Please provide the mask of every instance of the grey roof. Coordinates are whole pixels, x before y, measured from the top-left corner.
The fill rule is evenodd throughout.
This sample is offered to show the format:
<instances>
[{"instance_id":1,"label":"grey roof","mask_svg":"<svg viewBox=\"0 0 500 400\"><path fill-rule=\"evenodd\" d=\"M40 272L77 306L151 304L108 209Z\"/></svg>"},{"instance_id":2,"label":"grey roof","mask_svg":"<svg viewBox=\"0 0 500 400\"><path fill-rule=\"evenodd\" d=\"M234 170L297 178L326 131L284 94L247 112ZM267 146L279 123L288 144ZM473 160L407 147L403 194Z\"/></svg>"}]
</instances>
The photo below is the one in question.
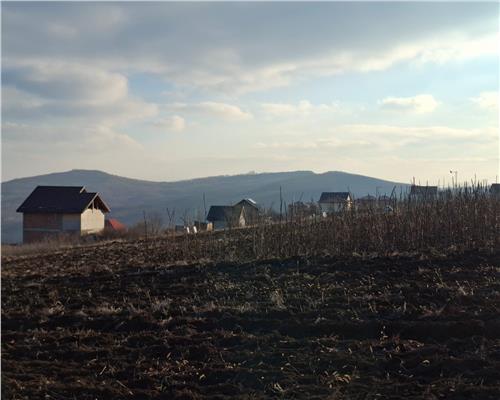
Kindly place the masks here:
<instances>
[{"instance_id":1,"label":"grey roof","mask_svg":"<svg viewBox=\"0 0 500 400\"><path fill-rule=\"evenodd\" d=\"M235 210L233 206L224 206L216 205L210 207L208 214L206 219L211 222L218 221L227 221L231 220L234 216Z\"/></svg>"},{"instance_id":2,"label":"grey roof","mask_svg":"<svg viewBox=\"0 0 500 400\"><path fill-rule=\"evenodd\" d=\"M320 197L319 203L327 203L344 202L348 200L350 196L349 192L323 192Z\"/></svg>"},{"instance_id":3,"label":"grey roof","mask_svg":"<svg viewBox=\"0 0 500 400\"><path fill-rule=\"evenodd\" d=\"M364 196L358 199L358 200L365 201L375 201L378 199L375 196L371 195L367 195L365 196Z\"/></svg>"},{"instance_id":4,"label":"grey roof","mask_svg":"<svg viewBox=\"0 0 500 400\"><path fill-rule=\"evenodd\" d=\"M432 196L437 195L437 190L438 190L437 186L424 186L412 185L410 191L410 195L427 196Z\"/></svg>"},{"instance_id":5,"label":"grey roof","mask_svg":"<svg viewBox=\"0 0 500 400\"><path fill-rule=\"evenodd\" d=\"M99 209L105 212L110 212L109 208L102 200L97 193L92 193L86 192L85 187L81 186L37 186L21 205L16 212L27 213L81 213L95 200Z\"/></svg>"},{"instance_id":6,"label":"grey roof","mask_svg":"<svg viewBox=\"0 0 500 400\"><path fill-rule=\"evenodd\" d=\"M258 209L257 203L252 199L250 198L247 198L243 199L234 205L248 205L254 208Z\"/></svg>"}]
</instances>

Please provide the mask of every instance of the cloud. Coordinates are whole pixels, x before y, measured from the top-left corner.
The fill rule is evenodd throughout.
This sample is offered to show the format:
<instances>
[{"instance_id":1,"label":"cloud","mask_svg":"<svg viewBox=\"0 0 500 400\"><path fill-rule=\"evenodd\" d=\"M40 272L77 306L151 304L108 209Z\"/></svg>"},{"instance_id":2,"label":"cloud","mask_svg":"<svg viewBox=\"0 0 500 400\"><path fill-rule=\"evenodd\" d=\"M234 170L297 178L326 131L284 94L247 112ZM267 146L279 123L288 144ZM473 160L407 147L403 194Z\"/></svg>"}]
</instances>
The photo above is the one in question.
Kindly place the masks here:
<instances>
[{"instance_id":1,"label":"cloud","mask_svg":"<svg viewBox=\"0 0 500 400\"><path fill-rule=\"evenodd\" d=\"M235 159L239 160L256 140L273 157L281 147L287 155L309 150L311 163L315 162L314 151L325 149L323 160L331 161L327 150L341 149L348 153L373 146L373 154L386 156L378 150L397 149L417 143L421 149L434 143L491 143L493 135L489 129L461 129L441 126L413 127L386 125L332 125L357 121L380 121L381 112L353 107L346 114L343 107L317 100L287 101L321 93L346 93L346 83L353 94L350 99L368 99L374 96L371 76L386 78L384 74L360 75L401 65L405 77L424 64L460 63L469 60L485 61L487 70L498 60L498 8L496 4L438 3L267 3L83 3L23 3L7 2L2 5L2 108L5 154L18 145L27 151L9 154L10 169L27 168L26 157L38 158L30 169L35 173L41 164L60 169L56 161L70 153L72 159L99 160L85 149L108 149L100 164L115 169L115 155L125 159L121 167L135 174L129 159L132 154L142 154L137 146L143 131L152 126L174 132L189 129L202 137L198 150L184 142L174 149L162 147L171 137L148 135L148 154L157 153L159 167L177 157L219 154L221 140L233 140ZM388 98L382 107L423 114L438 106L428 99ZM325 81L317 78L355 72L344 80L329 80L331 87L321 86ZM241 94L295 85L290 90L237 97ZM208 173L197 162L191 162L190 176ZM437 112L429 123L446 125L448 116ZM163 101L171 104L156 105L161 97L156 91L169 90ZM222 174L230 162L213 169ZM48 151L40 152L36 144L41 142ZM143 153L143 171L150 169ZM240 133L238 143L234 142L235 127ZM487 104L479 94L476 104ZM295 157L304 167L306 158ZM184 168L171 168L179 171L185 177ZM82 156L75 153L81 146Z\"/></svg>"},{"instance_id":2,"label":"cloud","mask_svg":"<svg viewBox=\"0 0 500 400\"><path fill-rule=\"evenodd\" d=\"M209 101L194 103L174 103L167 105L167 108L205 115L222 119L228 121L242 121L251 119L254 117L251 113L244 111L239 107L235 105L225 103Z\"/></svg>"},{"instance_id":3,"label":"cloud","mask_svg":"<svg viewBox=\"0 0 500 400\"><path fill-rule=\"evenodd\" d=\"M488 140L497 137L497 129L493 127L467 129L465 128L456 128L445 126L405 126L395 125L373 124L346 124L331 129L335 132L364 137L371 136L375 136L388 138L392 141L401 140L406 138L417 139L476 139L480 140L483 139Z\"/></svg>"},{"instance_id":4,"label":"cloud","mask_svg":"<svg viewBox=\"0 0 500 400\"><path fill-rule=\"evenodd\" d=\"M314 113L330 113L334 112L338 110L338 104L329 104L331 105L323 104L313 105L312 103L306 100L301 100L298 104L288 103L265 103L261 104L261 108L265 114L276 117L293 116L308 116Z\"/></svg>"},{"instance_id":5,"label":"cloud","mask_svg":"<svg viewBox=\"0 0 500 400\"><path fill-rule=\"evenodd\" d=\"M186 127L186 122L184 118L176 115L162 119L157 120L153 122L153 125L158 128L163 129L174 132L183 132Z\"/></svg>"},{"instance_id":6,"label":"cloud","mask_svg":"<svg viewBox=\"0 0 500 400\"><path fill-rule=\"evenodd\" d=\"M499 93L492 91L490 92L481 92L478 97L471 98L471 101L481 108L491 111L499 112Z\"/></svg>"},{"instance_id":7,"label":"cloud","mask_svg":"<svg viewBox=\"0 0 500 400\"><path fill-rule=\"evenodd\" d=\"M314 141L300 141L298 142L273 142L269 143L259 142L255 144L254 148L259 149L303 149L301 150L308 149L318 149L318 143Z\"/></svg>"},{"instance_id":8,"label":"cloud","mask_svg":"<svg viewBox=\"0 0 500 400\"><path fill-rule=\"evenodd\" d=\"M110 126L103 124L93 124L91 123L74 127L70 131L65 125L43 124L31 124L2 121L2 128L3 144L13 147L20 146L27 149L39 149L47 150L62 149L69 153L76 153L81 152L81 155L97 154L108 153L110 149L121 151L135 151L143 149L142 145L128 135L119 131Z\"/></svg>"},{"instance_id":9,"label":"cloud","mask_svg":"<svg viewBox=\"0 0 500 400\"><path fill-rule=\"evenodd\" d=\"M295 150L314 150L315 153L322 150L329 151L333 149L344 149L359 150L362 148L374 147L374 143L366 140L344 140L333 137L329 138L322 138L315 140L289 142L289 141L265 143L263 142L259 142L254 145L254 149L264 149Z\"/></svg>"},{"instance_id":10,"label":"cloud","mask_svg":"<svg viewBox=\"0 0 500 400\"><path fill-rule=\"evenodd\" d=\"M145 4L123 3L82 3L45 5L8 3L3 6L3 55L5 60L23 60L30 58L45 62L68 59L114 72L137 71L159 74L167 81L197 89L225 93L240 93L260 91L311 78L355 71L362 72L387 69L399 62L440 63L496 55L498 47L498 9L495 4L435 3L368 4L344 3L316 3L312 5L297 3L222 3L218 4L152 3ZM280 18L280 29L276 29L276 18Z\"/></svg>"},{"instance_id":11,"label":"cloud","mask_svg":"<svg viewBox=\"0 0 500 400\"><path fill-rule=\"evenodd\" d=\"M41 62L37 60L27 59L21 62L5 62L2 71L2 87L3 95L2 111L5 118L45 119L50 118L61 119L65 118L76 119L93 119L97 122L114 123L120 124L133 119L139 119L154 116L158 111L157 104L149 104L130 95L128 89L128 80L123 74L107 71L92 65L87 65L66 61Z\"/></svg>"},{"instance_id":12,"label":"cloud","mask_svg":"<svg viewBox=\"0 0 500 400\"><path fill-rule=\"evenodd\" d=\"M434 111L438 107L440 103L431 95L427 94L421 94L411 97L388 97L380 101L381 108L387 110L408 112L420 114L429 113Z\"/></svg>"},{"instance_id":13,"label":"cloud","mask_svg":"<svg viewBox=\"0 0 500 400\"><path fill-rule=\"evenodd\" d=\"M117 101L125 97L128 91L127 79L124 75L108 71L89 65L64 61L52 61L27 60L20 62L6 62L3 66L2 77L4 85L13 86L18 89L44 98L48 100L65 101L71 100L90 105L101 105Z\"/></svg>"},{"instance_id":14,"label":"cloud","mask_svg":"<svg viewBox=\"0 0 500 400\"><path fill-rule=\"evenodd\" d=\"M317 151L334 149L338 150L361 151L371 150L376 151L391 151L408 146L428 146L445 141L450 146L453 140L458 143L476 144L489 143L497 138L497 129L493 127L478 129L462 129L443 126L426 126L422 127L414 126L382 125L378 124L346 124L331 128L329 135L317 138L308 138L303 140L285 141L258 142L252 147L261 150L312 150Z\"/></svg>"}]
</instances>

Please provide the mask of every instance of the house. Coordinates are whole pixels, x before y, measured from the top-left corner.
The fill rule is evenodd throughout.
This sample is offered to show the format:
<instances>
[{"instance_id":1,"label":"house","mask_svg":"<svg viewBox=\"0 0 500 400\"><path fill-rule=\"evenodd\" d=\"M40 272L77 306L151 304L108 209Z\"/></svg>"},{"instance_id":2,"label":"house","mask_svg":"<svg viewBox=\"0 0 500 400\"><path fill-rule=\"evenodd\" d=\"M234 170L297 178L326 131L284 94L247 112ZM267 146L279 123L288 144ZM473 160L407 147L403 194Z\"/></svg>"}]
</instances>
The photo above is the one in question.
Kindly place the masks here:
<instances>
[{"instance_id":1,"label":"house","mask_svg":"<svg viewBox=\"0 0 500 400\"><path fill-rule=\"evenodd\" d=\"M245 207L225 206L221 206L217 205L210 207L207 217L207 221L211 222L214 229L222 229L236 227L243 227L246 225L245 212Z\"/></svg>"},{"instance_id":2,"label":"house","mask_svg":"<svg viewBox=\"0 0 500 400\"><path fill-rule=\"evenodd\" d=\"M82 186L37 186L16 211L23 214L23 242L28 243L38 241L48 237L68 233L80 235L99 233L105 228L105 216L110 210L97 193L90 193Z\"/></svg>"},{"instance_id":3,"label":"house","mask_svg":"<svg viewBox=\"0 0 500 400\"><path fill-rule=\"evenodd\" d=\"M249 225L258 223L259 215L259 209L256 202L250 198L247 198L240 201L233 206L238 211L239 208L243 208L244 210L245 219L246 225Z\"/></svg>"},{"instance_id":4,"label":"house","mask_svg":"<svg viewBox=\"0 0 500 400\"><path fill-rule=\"evenodd\" d=\"M375 196L371 195L367 195L355 200L354 203L357 210L371 210L376 208L377 206L377 199Z\"/></svg>"},{"instance_id":5,"label":"house","mask_svg":"<svg viewBox=\"0 0 500 400\"><path fill-rule=\"evenodd\" d=\"M437 186L424 186L412 185L410 189L410 198L411 200L420 201L427 201L436 199L438 191L438 190Z\"/></svg>"},{"instance_id":6,"label":"house","mask_svg":"<svg viewBox=\"0 0 500 400\"><path fill-rule=\"evenodd\" d=\"M490 193L492 196L499 197L500 199L500 185L499 183L495 183L491 185L490 189Z\"/></svg>"},{"instance_id":7,"label":"house","mask_svg":"<svg viewBox=\"0 0 500 400\"><path fill-rule=\"evenodd\" d=\"M105 222L105 229L109 231L116 232L124 232L128 229L127 228L126 226L116 219L106 219Z\"/></svg>"},{"instance_id":8,"label":"house","mask_svg":"<svg viewBox=\"0 0 500 400\"><path fill-rule=\"evenodd\" d=\"M321 195L318 203L323 213L333 213L351 209L352 205L352 198L349 192L323 192Z\"/></svg>"}]
</instances>

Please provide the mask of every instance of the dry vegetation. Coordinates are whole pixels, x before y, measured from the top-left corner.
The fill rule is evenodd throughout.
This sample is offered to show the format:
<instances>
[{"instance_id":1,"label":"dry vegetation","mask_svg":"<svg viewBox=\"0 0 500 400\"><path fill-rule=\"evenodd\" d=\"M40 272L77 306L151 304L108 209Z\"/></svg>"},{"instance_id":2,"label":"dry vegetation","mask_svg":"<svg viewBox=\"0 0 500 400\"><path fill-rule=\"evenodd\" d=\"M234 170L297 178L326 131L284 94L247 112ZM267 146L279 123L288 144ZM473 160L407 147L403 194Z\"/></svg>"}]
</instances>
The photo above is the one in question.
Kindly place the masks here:
<instances>
[{"instance_id":1,"label":"dry vegetation","mask_svg":"<svg viewBox=\"0 0 500 400\"><path fill-rule=\"evenodd\" d=\"M195 235L167 235L132 241L114 241L99 245L60 249L46 254L2 257L2 399L142 399L146 398L185 399L279 398L286 399L440 399L499 399L500 389L500 214L500 204L480 191L464 193L420 206L399 201L394 213L352 212L316 220L283 217L283 222L245 229Z\"/></svg>"}]
</instances>

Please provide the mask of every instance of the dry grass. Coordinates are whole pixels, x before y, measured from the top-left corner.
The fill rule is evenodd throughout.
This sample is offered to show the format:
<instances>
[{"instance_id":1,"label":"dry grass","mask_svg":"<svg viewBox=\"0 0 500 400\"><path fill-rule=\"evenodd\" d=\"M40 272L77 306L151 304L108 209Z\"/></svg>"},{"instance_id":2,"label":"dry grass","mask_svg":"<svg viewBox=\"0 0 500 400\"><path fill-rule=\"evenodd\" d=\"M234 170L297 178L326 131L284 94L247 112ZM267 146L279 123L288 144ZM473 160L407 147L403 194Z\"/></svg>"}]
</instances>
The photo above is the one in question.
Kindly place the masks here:
<instances>
[{"instance_id":1,"label":"dry grass","mask_svg":"<svg viewBox=\"0 0 500 400\"><path fill-rule=\"evenodd\" d=\"M491 196L483 188L475 187L442 194L436 199L425 202L413 202L406 198L393 199L392 207L394 211L389 213L374 209L359 211L354 209L331 215L326 218L283 215L274 221L264 218L255 226L242 229L231 229L215 232L205 232L194 235L177 235L169 234L141 237L134 231L133 236L116 239L141 249L146 262L247 261L296 257L323 256L345 256L427 251L436 256L450 252L480 249L494 251L500 249L500 199ZM20 246L2 246L2 256L31 255L41 253L48 253L77 246L88 246L89 244L56 240ZM91 244L97 246L106 245L111 238L100 238L104 242Z\"/></svg>"},{"instance_id":2,"label":"dry grass","mask_svg":"<svg viewBox=\"0 0 500 400\"><path fill-rule=\"evenodd\" d=\"M479 249L493 251L500 249L500 199L489 196L487 192L478 188L477 190L465 189L455 192L442 194L439 198L426 202L412 202L406 198L394 199L393 212L387 213L372 209L361 211L351 210L321 218L296 218L292 216L283 216L281 222L263 221L256 226L244 229L230 229L222 232L208 233L201 235L185 235L174 239L156 238L141 243L147 249L148 259L153 262L172 261L198 261L202 259L214 261L247 261L295 257L324 256L368 256L372 254L389 254L401 252L429 252L436 256L450 252L463 251Z\"/></svg>"}]
</instances>

